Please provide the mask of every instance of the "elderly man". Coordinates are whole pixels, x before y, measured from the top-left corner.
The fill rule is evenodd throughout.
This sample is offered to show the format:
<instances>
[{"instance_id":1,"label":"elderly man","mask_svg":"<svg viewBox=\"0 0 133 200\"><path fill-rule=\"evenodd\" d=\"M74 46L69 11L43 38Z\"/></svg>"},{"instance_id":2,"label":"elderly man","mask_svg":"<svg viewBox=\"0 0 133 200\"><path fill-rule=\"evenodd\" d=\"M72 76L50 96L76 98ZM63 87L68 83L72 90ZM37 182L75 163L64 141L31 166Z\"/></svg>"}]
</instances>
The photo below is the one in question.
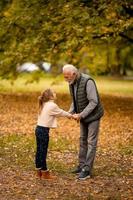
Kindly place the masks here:
<instances>
[{"instance_id":1,"label":"elderly man","mask_svg":"<svg viewBox=\"0 0 133 200\"><path fill-rule=\"evenodd\" d=\"M78 179L83 180L84 180L91 177L91 174L95 156L98 137L99 127L100 123L100 119L103 115L103 108L101 104L100 99L95 82L94 81L90 76L86 74L80 73L76 67L70 64L66 64L63 68L63 72L64 78L69 84L70 93L72 97L72 103L69 112L73 113L73 117L77 120L80 121L80 138L79 159L79 164L77 167L73 172L74 173L79 174Z\"/></svg>"}]
</instances>

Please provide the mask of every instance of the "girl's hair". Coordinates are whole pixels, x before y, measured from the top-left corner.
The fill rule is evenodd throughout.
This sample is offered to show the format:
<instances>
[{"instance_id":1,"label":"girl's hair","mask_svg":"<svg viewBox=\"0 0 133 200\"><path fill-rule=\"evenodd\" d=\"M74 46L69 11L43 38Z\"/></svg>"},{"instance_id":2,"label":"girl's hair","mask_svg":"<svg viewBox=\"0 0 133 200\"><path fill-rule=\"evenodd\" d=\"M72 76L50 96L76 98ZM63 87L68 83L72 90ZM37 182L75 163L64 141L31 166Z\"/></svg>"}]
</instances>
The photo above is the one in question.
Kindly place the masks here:
<instances>
[{"instance_id":1,"label":"girl's hair","mask_svg":"<svg viewBox=\"0 0 133 200\"><path fill-rule=\"evenodd\" d=\"M43 106L43 102L44 103L50 100L51 98L52 96L53 98L53 93L51 89L46 89L46 90L42 92L40 96L38 97L39 105L39 110L41 111Z\"/></svg>"}]
</instances>

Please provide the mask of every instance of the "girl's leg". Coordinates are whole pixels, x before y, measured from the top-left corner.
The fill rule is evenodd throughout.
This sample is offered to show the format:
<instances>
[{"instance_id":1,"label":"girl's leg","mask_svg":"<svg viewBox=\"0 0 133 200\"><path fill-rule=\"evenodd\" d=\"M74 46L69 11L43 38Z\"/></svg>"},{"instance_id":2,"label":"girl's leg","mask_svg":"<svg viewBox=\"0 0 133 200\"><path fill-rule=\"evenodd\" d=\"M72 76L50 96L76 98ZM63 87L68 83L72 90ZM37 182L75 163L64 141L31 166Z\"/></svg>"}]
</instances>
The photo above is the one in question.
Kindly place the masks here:
<instances>
[{"instance_id":1,"label":"girl's leg","mask_svg":"<svg viewBox=\"0 0 133 200\"><path fill-rule=\"evenodd\" d=\"M47 153L49 141L49 128L37 126L35 133L36 134L36 138L37 148L35 160L36 166L37 169L46 170L47 170L47 162L46 164Z\"/></svg>"}]
</instances>

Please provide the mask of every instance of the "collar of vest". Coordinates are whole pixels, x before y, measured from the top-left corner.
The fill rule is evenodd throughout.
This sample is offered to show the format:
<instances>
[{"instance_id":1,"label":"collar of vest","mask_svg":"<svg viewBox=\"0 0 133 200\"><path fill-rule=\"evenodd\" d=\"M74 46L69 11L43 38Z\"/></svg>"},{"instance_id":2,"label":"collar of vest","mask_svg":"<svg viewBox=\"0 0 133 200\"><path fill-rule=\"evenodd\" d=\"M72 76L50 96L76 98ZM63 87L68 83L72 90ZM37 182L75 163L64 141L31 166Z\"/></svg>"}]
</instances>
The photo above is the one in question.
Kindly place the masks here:
<instances>
[{"instance_id":1,"label":"collar of vest","mask_svg":"<svg viewBox=\"0 0 133 200\"><path fill-rule=\"evenodd\" d=\"M81 73L79 73L77 78L74 82L73 84L77 83L77 86L79 84L82 77L85 77L87 79L91 79L91 77L89 75Z\"/></svg>"}]
</instances>

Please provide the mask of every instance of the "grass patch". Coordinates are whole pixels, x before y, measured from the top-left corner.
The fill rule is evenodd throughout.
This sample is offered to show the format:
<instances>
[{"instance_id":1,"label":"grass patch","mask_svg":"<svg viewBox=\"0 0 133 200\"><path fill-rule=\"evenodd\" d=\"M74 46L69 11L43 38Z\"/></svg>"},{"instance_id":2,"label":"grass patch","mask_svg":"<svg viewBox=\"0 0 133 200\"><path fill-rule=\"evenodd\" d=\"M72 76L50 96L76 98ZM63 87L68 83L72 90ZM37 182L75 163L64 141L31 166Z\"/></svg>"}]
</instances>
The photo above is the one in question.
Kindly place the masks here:
<instances>
[{"instance_id":1,"label":"grass patch","mask_svg":"<svg viewBox=\"0 0 133 200\"><path fill-rule=\"evenodd\" d=\"M1 136L0 139L0 143L1 161L1 165L3 166L7 165L5 166L13 167L18 166L21 168L33 168L33 164L34 150L35 146L34 141L32 137L29 137L21 135L15 134L11 134L13 135Z\"/></svg>"},{"instance_id":2,"label":"grass patch","mask_svg":"<svg viewBox=\"0 0 133 200\"><path fill-rule=\"evenodd\" d=\"M33 80L32 74L23 74L15 80L13 81L5 79L0 79L0 92L18 93L35 92L39 92L47 88L51 88L58 92L67 92L68 90L68 86L63 79L63 77L62 76L54 77L50 76L52 75L45 75L41 76L39 80Z\"/></svg>"},{"instance_id":3,"label":"grass patch","mask_svg":"<svg viewBox=\"0 0 133 200\"><path fill-rule=\"evenodd\" d=\"M12 81L10 80L0 79L0 92L4 92L17 93L22 92L20 93L31 92L39 92L49 87L53 89L57 92L60 93L60 92L67 93L69 92L68 87L68 85L64 80L63 76L61 75L54 77L48 74L48 75L45 74L37 75L33 73L34 74L21 74L16 80ZM128 95L133 96L133 81L131 80L127 80L118 78L104 77L94 77L95 80L97 84L99 92L104 94L123 95ZM36 76L41 76L38 78L36 78Z\"/></svg>"},{"instance_id":4,"label":"grass patch","mask_svg":"<svg viewBox=\"0 0 133 200\"><path fill-rule=\"evenodd\" d=\"M122 155L128 155L133 156L133 145L131 144L124 146L119 146L119 153Z\"/></svg>"},{"instance_id":5,"label":"grass patch","mask_svg":"<svg viewBox=\"0 0 133 200\"><path fill-rule=\"evenodd\" d=\"M69 175L68 174L68 168L66 164L62 161L55 160L51 159L48 158L48 164L49 168L53 170L54 171L65 174Z\"/></svg>"},{"instance_id":6,"label":"grass patch","mask_svg":"<svg viewBox=\"0 0 133 200\"><path fill-rule=\"evenodd\" d=\"M35 167L34 161L35 153L36 149L35 138L34 136L28 136L16 134L10 134L12 135L1 136L0 139L0 145L1 167L8 166L12 168L16 167L14 166L19 166L19 168L32 169L36 168ZM71 145L71 141L69 141L64 138L60 138L57 140L50 138L49 148L48 159L48 165L53 169L56 171L65 172L67 172L67 167L62 158L61 154L66 151L69 152L70 150L75 151L75 149L72 149ZM57 156L53 153L52 157L51 155L53 151L59 152Z\"/></svg>"},{"instance_id":7,"label":"grass patch","mask_svg":"<svg viewBox=\"0 0 133 200\"><path fill-rule=\"evenodd\" d=\"M67 151L76 152L77 148L76 150L77 147L71 144L71 140L69 140L64 137L61 137L57 139L58 140L51 138L50 140L50 144L49 145L50 149L56 151L63 152Z\"/></svg>"},{"instance_id":8,"label":"grass patch","mask_svg":"<svg viewBox=\"0 0 133 200\"><path fill-rule=\"evenodd\" d=\"M98 77L94 80L96 80L98 88L100 92L101 93L105 94L124 95L129 95L133 96L133 80L127 80L115 78L99 77Z\"/></svg>"}]
</instances>

